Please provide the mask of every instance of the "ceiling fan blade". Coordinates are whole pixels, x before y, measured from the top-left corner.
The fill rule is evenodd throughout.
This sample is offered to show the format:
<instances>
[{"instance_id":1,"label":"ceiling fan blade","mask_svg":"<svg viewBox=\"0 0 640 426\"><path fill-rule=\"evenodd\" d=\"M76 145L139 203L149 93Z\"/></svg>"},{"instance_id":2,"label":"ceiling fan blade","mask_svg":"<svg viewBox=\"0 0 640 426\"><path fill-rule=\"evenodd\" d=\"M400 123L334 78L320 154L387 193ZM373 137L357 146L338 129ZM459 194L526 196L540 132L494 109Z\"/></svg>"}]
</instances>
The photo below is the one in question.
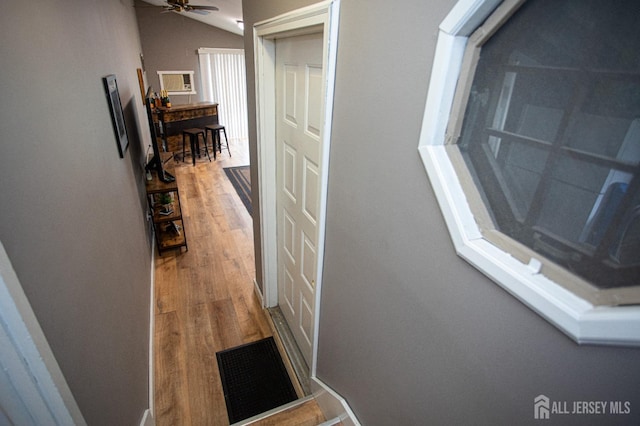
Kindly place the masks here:
<instances>
[{"instance_id":1,"label":"ceiling fan blade","mask_svg":"<svg viewBox=\"0 0 640 426\"><path fill-rule=\"evenodd\" d=\"M209 6L191 5L187 5L184 7L188 10L199 10L218 11L219 9L220 8L213 6Z\"/></svg>"},{"instance_id":2,"label":"ceiling fan blade","mask_svg":"<svg viewBox=\"0 0 640 426\"><path fill-rule=\"evenodd\" d=\"M207 10L187 10L187 12L188 12L205 16L210 14L211 12Z\"/></svg>"},{"instance_id":3,"label":"ceiling fan blade","mask_svg":"<svg viewBox=\"0 0 640 426\"><path fill-rule=\"evenodd\" d=\"M167 0L167 6L165 6L165 10L172 11L180 12L185 11L205 15L213 11L217 11L220 9L214 6L198 5L192 5L188 3L188 0Z\"/></svg>"}]
</instances>

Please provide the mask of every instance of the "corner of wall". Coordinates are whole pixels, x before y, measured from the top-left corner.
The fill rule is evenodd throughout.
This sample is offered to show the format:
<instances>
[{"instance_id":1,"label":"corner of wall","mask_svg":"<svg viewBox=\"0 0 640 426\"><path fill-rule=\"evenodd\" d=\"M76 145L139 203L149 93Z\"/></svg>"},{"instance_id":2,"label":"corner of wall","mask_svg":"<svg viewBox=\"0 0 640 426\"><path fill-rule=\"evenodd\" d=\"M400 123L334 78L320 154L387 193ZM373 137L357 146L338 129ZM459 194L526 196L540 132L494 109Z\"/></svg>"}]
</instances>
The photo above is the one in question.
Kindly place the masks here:
<instances>
[{"instance_id":1,"label":"corner of wall","mask_svg":"<svg viewBox=\"0 0 640 426\"><path fill-rule=\"evenodd\" d=\"M141 419L140 426L155 426L155 421L149 409L147 409L143 414L142 421Z\"/></svg>"},{"instance_id":2,"label":"corner of wall","mask_svg":"<svg viewBox=\"0 0 640 426\"><path fill-rule=\"evenodd\" d=\"M346 400L318 378L314 376L315 377L311 377L311 383L312 393L322 412L326 419L330 419L339 418L341 423L346 426L361 426Z\"/></svg>"}]
</instances>

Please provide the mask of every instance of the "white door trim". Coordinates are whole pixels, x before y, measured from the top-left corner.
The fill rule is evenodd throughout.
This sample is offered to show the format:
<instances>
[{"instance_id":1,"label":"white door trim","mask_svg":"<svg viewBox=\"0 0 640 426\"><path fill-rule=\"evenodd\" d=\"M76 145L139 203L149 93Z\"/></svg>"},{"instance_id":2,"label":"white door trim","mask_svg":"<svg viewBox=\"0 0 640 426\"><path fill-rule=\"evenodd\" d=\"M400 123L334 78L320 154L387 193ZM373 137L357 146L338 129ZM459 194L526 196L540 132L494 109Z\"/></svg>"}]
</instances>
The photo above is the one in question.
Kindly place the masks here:
<instances>
[{"instance_id":1,"label":"white door trim","mask_svg":"<svg viewBox=\"0 0 640 426\"><path fill-rule=\"evenodd\" d=\"M276 165L275 109L276 102L275 77L275 39L318 32L323 32L324 90L325 109L322 133L322 144L323 148L320 175L320 199L318 225L318 243L317 274L315 300L311 376L315 376L317 359L317 344L323 267L329 159L335 74L336 65L339 0L329 0L281 15L255 24L253 28L257 110L257 144L260 212L262 249L263 303L266 307L276 306L278 302L277 270Z\"/></svg>"},{"instance_id":2,"label":"white door trim","mask_svg":"<svg viewBox=\"0 0 640 426\"><path fill-rule=\"evenodd\" d=\"M25 294L3 246L0 241L0 368L5 374L0 375L0 424L4 418L19 424L87 425L64 377Z\"/></svg>"}]
</instances>

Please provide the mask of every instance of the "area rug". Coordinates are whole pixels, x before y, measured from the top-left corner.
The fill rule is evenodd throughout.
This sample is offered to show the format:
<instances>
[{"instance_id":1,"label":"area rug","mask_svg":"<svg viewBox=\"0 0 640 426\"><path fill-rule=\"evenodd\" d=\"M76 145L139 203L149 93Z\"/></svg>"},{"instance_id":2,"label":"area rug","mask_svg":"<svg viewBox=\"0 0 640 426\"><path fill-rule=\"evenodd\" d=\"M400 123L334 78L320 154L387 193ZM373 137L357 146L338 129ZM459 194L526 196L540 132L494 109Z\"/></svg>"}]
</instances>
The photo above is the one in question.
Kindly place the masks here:
<instances>
[{"instance_id":1,"label":"area rug","mask_svg":"<svg viewBox=\"0 0 640 426\"><path fill-rule=\"evenodd\" d=\"M222 351L216 353L230 425L240 421L296 400L297 396L272 336L258 341Z\"/></svg>"},{"instance_id":2,"label":"area rug","mask_svg":"<svg viewBox=\"0 0 640 426\"><path fill-rule=\"evenodd\" d=\"M231 182L250 215L252 214L251 193L250 166L239 166L235 167L223 168L228 178Z\"/></svg>"}]
</instances>

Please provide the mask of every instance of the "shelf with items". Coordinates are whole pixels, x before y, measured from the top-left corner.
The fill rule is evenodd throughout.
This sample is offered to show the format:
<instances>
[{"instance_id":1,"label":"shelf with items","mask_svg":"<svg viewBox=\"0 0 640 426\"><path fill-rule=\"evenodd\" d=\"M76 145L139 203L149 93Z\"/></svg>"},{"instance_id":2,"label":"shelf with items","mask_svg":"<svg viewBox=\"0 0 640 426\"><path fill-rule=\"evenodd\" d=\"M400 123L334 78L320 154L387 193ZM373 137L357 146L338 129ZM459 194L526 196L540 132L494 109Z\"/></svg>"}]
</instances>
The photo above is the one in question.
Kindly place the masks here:
<instances>
[{"instance_id":1,"label":"shelf with items","mask_svg":"<svg viewBox=\"0 0 640 426\"><path fill-rule=\"evenodd\" d=\"M186 240L186 236L184 232L182 220L173 220L175 221L170 221L158 223L153 223L156 230L156 236L160 253L165 250L182 247L183 246L187 247Z\"/></svg>"},{"instance_id":2,"label":"shelf with items","mask_svg":"<svg viewBox=\"0 0 640 426\"><path fill-rule=\"evenodd\" d=\"M151 180L146 182L146 191L153 224L154 233L159 254L166 250L184 247L188 250L186 234L184 228L184 221L182 215L178 186L176 181L168 182L162 182L154 172Z\"/></svg>"},{"instance_id":3,"label":"shelf with items","mask_svg":"<svg viewBox=\"0 0 640 426\"><path fill-rule=\"evenodd\" d=\"M166 192L163 192L151 194L153 198L151 207L152 209L154 223L159 223L182 219L181 214L181 207L177 191L170 191ZM170 201L166 202L163 202L162 197L170 197Z\"/></svg>"}]
</instances>

